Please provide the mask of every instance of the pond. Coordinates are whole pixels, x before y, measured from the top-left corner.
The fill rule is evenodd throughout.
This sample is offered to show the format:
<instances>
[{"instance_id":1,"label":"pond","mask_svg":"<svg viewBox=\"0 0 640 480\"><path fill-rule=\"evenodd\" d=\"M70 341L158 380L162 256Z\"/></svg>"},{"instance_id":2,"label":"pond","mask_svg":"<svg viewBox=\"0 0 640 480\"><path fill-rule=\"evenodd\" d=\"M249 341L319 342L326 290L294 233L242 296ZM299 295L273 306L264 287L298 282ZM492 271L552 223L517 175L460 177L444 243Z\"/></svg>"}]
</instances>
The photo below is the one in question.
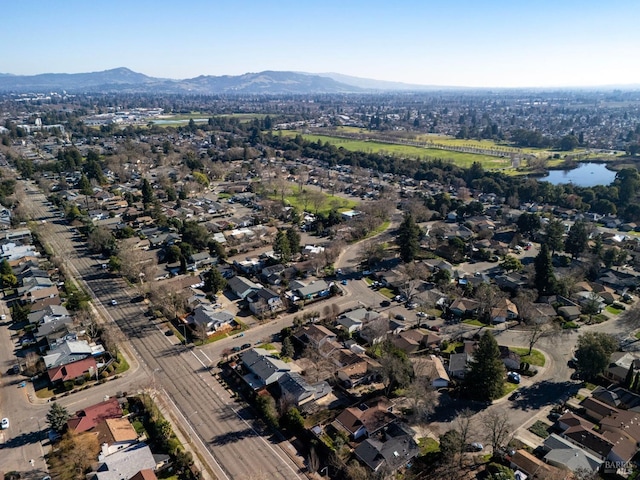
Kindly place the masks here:
<instances>
[{"instance_id":1,"label":"pond","mask_svg":"<svg viewBox=\"0 0 640 480\"><path fill-rule=\"evenodd\" d=\"M615 180L616 172L606 168L606 164L600 163L586 162L588 163L580 163L578 167L570 170L550 170L547 176L540 178L541 181L546 181L555 185L562 184L571 183L578 186L587 187L598 185L608 185Z\"/></svg>"}]
</instances>

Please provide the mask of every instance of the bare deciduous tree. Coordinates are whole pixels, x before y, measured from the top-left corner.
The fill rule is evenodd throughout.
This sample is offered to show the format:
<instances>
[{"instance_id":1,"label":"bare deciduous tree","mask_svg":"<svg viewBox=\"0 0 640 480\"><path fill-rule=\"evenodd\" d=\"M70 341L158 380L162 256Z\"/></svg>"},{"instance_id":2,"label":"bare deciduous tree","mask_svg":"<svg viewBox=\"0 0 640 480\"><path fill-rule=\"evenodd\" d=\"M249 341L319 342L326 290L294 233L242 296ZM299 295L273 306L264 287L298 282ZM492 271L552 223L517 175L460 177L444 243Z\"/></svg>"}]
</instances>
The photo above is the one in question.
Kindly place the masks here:
<instances>
[{"instance_id":1,"label":"bare deciduous tree","mask_svg":"<svg viewBox=\"0 0 640 480\"><path fill-rule=\"evenodd\" d=\"M486 413L482 418L481 423L483 427L485 442L492 446L492 451L495 452L500 447L507 444L510 436L512 427L510 423L506 412L493 410Z\"/></svg>"}]
</instances>

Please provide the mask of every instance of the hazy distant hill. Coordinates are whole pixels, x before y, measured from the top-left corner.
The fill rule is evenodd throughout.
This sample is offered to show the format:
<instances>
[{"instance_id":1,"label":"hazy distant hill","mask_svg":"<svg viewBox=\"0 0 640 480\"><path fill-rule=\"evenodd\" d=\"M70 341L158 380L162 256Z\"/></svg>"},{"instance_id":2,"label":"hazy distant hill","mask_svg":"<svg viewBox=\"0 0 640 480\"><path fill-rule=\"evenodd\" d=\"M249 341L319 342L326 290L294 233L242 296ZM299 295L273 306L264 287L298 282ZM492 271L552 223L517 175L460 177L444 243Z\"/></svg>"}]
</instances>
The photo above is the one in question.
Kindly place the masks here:
<instances>
[{"instance_id":1,"label":"hazy distant hill","mask_svg":"<svg viewBox=\"0 0 640 480\"><path fill-rule=\"evenodd\" d=\"M345 93L362 91L359 87L345 84L324 76L291 72L268 71L234 76L201 76L191 79L175 80L150 77L125 68L118 68L100 72L69 74L56 74L52 73L29 76L0 74L0 91L23 92L35 92L59 90L65 90L69 92L110 92L175 93L211 94L224 93L273 94Z\"/></svg>"},{"instance_id":2,"label":"hazy distant hill","mask_svg":"<svg viewBox=\"0 0 640 480\"><path fill-rule=\"evenodd\" d=\"M325 77L330 78L338 82L367 90L390 91L416 91L435 90L450 89L453 87L434 86L410 84L400 82L384 81L357 77L330 72L328 73L322 73L316 74Z\"/></svg>"}]
</instances>

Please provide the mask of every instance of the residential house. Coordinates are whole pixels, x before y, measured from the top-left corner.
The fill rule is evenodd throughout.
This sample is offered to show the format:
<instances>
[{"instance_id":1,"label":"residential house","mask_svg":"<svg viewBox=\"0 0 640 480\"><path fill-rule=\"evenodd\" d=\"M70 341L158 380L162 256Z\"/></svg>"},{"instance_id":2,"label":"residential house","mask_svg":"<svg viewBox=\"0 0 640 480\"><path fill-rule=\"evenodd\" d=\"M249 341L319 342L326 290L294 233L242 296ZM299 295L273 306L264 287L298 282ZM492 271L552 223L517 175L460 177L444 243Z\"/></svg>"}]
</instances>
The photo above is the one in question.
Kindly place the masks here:
<instances>
[{"instance_id":1,"label":"residential house","mask_svg":"<svg viewBox=\"0 0 640 480\"><path fill-rule=\"evenodd\" d=\"M87 341L81 340L68 340L54 347L44 357L45 367L50 368L68 364L92 355L95 353L103 352L105 349L94 349Z\"/></svg>"},{"instance_id":2,"label":"residential house","mask_svg":"<svg viewBox=\"0 0 640 480\"><path fill-rule=\"evenodd\" d=\"M228 288L237 296L242 299L244 299L253 292L262 289L261 285L259 285L244 277L240 276L234 276L227 281Z\"/></svg>"},{"instance_id":3,"label":"residential house","mask_svg":"<svg viewBox=\"0 0 640 480\"><path fill-rule=\"evenodd\" d=\"M515 470L517 469L526 474L531 478L545 478L550 475L556 470L555 467L549 465L544 462L525 450L519 449L511 458L511 462L510 467Z\"/></svg>"},{"instance_id":4,"label":"residential house","mask_svg":"<svg viewBox=\"0 0 640 480\"><path fill-rule=\"evenodd\" d=\"M327 382L319 382L315 384L308 384L304 378L299 374L295 372L286 372L277 380L280 391L281 397L292 403L297 407L307 404L325 396L333 390Z\"/></svg>"},{"instance_id":5,"label":"residential house","mask_svg":"<svg viewBox=\"0 0 640 480\"><path fill-rule=\"evenodd\" d=\"M447 388L451 380L440 357L431 354L428 358L422 357L414 357L411 359L416 377L426 377L430 382L434 389Z\"/></svg>"},{"instance_id":6,"label":"residential house","mask_svg":"<svg viewBox=\"0 0 640 480\"><path fill-rule=\"evenodd\" d=\"M499 301L493 309L492 307L490 314L492 323L497 324L504 323L507 321L516 320L518 317L518 311L517 307L513 302L506 298Z\"/></svg>"},{"instance_id":7,"label":"residential house","mask_svg":"<svg viewBox=\"0 0 640 480\"><path fill-rule=\"evenodd\" d=\"M553 433L543 441L543 448L546 453L544 457L545 462L560 469L567 470L574 472L578 471L593 472L598 471L603 462L601 459L583 450L555 433Z\"/></svg>"},{"instance_id":8,"label":"residential house","mask_svg":"<svg viewBox=\"0 0 640 480\"><path fill-rule=\"evenodd\" d=\"M557 316L557 314L553 306L547 303L533 303L528 313L531 321L535 323L543 324L551 320Z\"/></svg>"},{"instance_id":9,"label":"residential house","mask_svg":"<svg viewBox=\"0 0 640 480\"><path fill-rule=\"evenodd\" d=\"M338 415L332 424L335 428L348 434L351 439L356 440L366 436L371 436L396 420L396 416L391 411L392 408L389 400L384 397L368 401L357 406L347 408Z\"/></svg>"},{"instance_id":10,"label":"residential house","mask_svg":"<svg viewBox=\"0 0 640 480\"><path fill-rule=\"evenodd\" d=\"M330 286L325 280L319 279L321 280L316 280L305 286L298 288L295 292L298 297L302 299L312 299L329 296L330 292Z\"/></svg>"},{"instance_id":11,"label":"residential house","mask_svg":"<svg viewBox=\"0 0 640 480\"><path fill-rule=\"evenodd\" d=\"M95 358L91 356L90 356L62 365L53 367L48 369L47 373L49 380L52 384L59 382L73 381L87 374L93 377L97 374L97 364Z\"/></svg>"},{"instance_id":12,"label":"residential house","mask_svg":"<svg viewBox=\"0 0 640 480\"><path fill-rule=\"evenodd\" d=\"M336 322L347 331L353 333L362 329L363 325L369 322L380 318L381 314L375 311L361 308L342 313Z\"/></svg>"},{"instance_id":13,"label":"residential house","mask_svg":"<svg viewBox=\"0 0 640 480\"><path fill-rule=\"evenodd\" d=\"M284 307L283 303L279 295L273 291L267 288L261 288L258 290L253 291L246 296L249 305L249 309L256 315L262 315L267 313L276 312L283 309Z\"/></svg>"},{"instance_id":14,"label":"residential house","mask_svg":"<svg viewBox=\"0 0 640 480\"><path fill-rule=\"evenodd\" d=\"M131 478L142 470L149 469L156 471L158 466L159 460L154 456L149 447L144 443L139 443L106 456L102 455L99 456L99 465L96 471L91 473L86 476L87 480L122 480Z\"/></svg>"},{"instance_id":15,"label":"residential house","mask_svg":"<svg viewBox=\"0 0 640 480\"><path fill-rule=\"evenodd\" d=\"M594 420L599 421L608 416L618 412L619 410L596 399L592 397L586 397L580 404L584 409L586 416Z\"/></svg>"},{"instance_id":16,"label":"residential house","mask_svg":"<svg viewBox=\"0 0 640 480\"><path fill-rule=\"evenodd\" d=\"M495 282L498 287L503 290L507 290L513 292L517 292L521 288L525 288L529 283L529 278L525 275L512 272L513 273L504 274L496 276L494 279Z\"/></svg>"},{"instance_id":17,"label":"residential house","mask_svg":"<svg viewBox=\"0 0 640 480\"><path fill-rule=\"evenodd\" d=\"M193 326L196 329L201 329L205 331L208 336L218 331L225 329L231 329L234 323L235 316L231 313L224 310L220 310L209 304L204 304L196 307L190 315L186 318L186 322Z\"/></svg>"},{"instance_id":18,"label":"residential house","mask_svg":"<svg viewBox=\"0 0 640 480\"><path fill-rule=\"evenodd\" d=\"M54 305L48 305L44 309L27 314L29 323L34 324L38 324L45 323L63 318L70 318L70 315L68 311L64 306Z\"/></svg>"},{"instance_id":19,"label":"residential house","mask_svg":"<svg viewBox=\"0 0 640 480\"><path fill-rule=\"evenodd\" d=\"M98 435L98 441L102 448L101 453L106 456L119 450L129 447L138 442L138 435L128 418L108 418L98 424L94 430Z\"/></svg>"},{"instance_id":20,"label":"residential house","mask_svg":"<svg viewBox=\"0 0 640 480\"><path fill-rule=\"evenodd\" d=\"M271 285L275 285L276 286L282 284L282 275L285 269L284 265L278 263L267 267L264 267L261 272L261 276L262 280Z\"/></svg>"},{"instance_id":21,"label":"residential house","mask_svg":"<svg viewBox=\"0 0 640 480\"><path fill-rule=\"evenodd\" d=\"M196 270L208 266L216 261L210 256L209 252L205 252L201 252L195 253L190 256L190 261L187 265L187 270Z\"/></svg>"},{"instance_id":22,"label":"residential house","mask_svg":"<svg viewBox=\"0 0 640 480\"><path fill-rule=\"evenodd\" d=\"M440 337L430 331L419 328L417 329L410 329L401 332L391 338L391 342L400 349L409 354L424 348L434 348L439 346L441 341Z\"/></svg>"},{"instance_id":23,"label":"residential house","mask_svg":"<svg viewBox=\"0 0 640 480\"><path fill-rule=\"evenodd\" d=\"M59 297L59 291L56 285L48 287L28 291L22 296L22 300L27 303L35 303L48 298Z\"/></svg>"},{"instance_id":24,"label":"residential house","mask_svg":"<svg viewBox=\"0 0 640 480\"><path fill-rule=\"evenodd\" d=\"M604 373L605 376L615 382L620 384L624 382L632 365L635 372L640 370L640 355L633 352L613 352L610 357L609 365Z\"/></svg>"},{"instance_id":25,"label":"residential house","mask_svg":"<svg viewBox=\"0 0 640 480\"><path fill-rule=\"evenodd\" d=\"M105 420L111 418L121 418L123 414L122 409L117 398L109 398L109 399L76 412L74 416L70 417L67 422L70 431L76 433L80 433L92 430L100 423Z\"/></svg>"},{"instance_id":26,"label":"residential house","mask_svg":"<svg viewBox=\"0 0 640 480\"><path fill-rule=\"evenodd\" d=\"M506 346L499 346L501 360L502 360L507 370L519 370L521 362L520 356L516 353L512 351Z\"/></svg>"},{"instance_id":27,"label":"residential house","mask_svg":"<svg viewBox=\"0 0 640 480\"><path fill-rule=\"evenodd\" d=\"M394 472L402 467L408 466L414 458L418 456L420 452L417 444L414 439L415 433L408 427L395 423L388 426L384 431L377 435L364 440L354 451L355 457L375 473L382 469L387 473Z\"/></svg>"},{"instance_id":28,"label":"residential house","mask_svg":"<svg viewBox=\"0 0 640 480\"><path fill-rule=\"evenodd\" d=\"M241 354L240 358L244 366L249 373L243 377L250 387L256 390L274 383L286 373L291 372L291 366L279 359L271 356L270 352L264 349L258 348L253 348Z\"/></svg>"},{"instance_id":29,"label":"residential house","mask_svg":"<svg viewBox=\"0 0 640 480\"><path fill-rule=\"evenodd\" d=\"M297 331L293 333L293 338L297 340L304 345L310 345L316 348L320 348L325 342L334 342L337 338L335 334L324 326L315 324L311 324L300 327Z\"/></svg>"},{"instance_id":30,"label":"residential house","mask_svg":"<svg viewBox=\"0 0 640 480\"><path fill-rule=\"evenodd\" d=\"M349 389L375 382L380 380L382 367L380 363L364 354L360 354L357 361L348 364L337 370L336 375L345 388Z\"/></svg>"},{"instance_id":31,"label":"residential house","mask_svg":"<svg viewBox=\"0 0 640 480\"><path fill-rule=\"evenodd\" d=\"M451 354L449 359L449 363L447 367L447 372L450 377L461 379L465 376L469 368L469 362L473 359L468 353L462 352L464 353L459 353Z\"/></svg>"},{"instance_id":32,"label":"residential house","mask_svg":"<svg viewBox=\"0 0 640 480\"><path fill-rule=\"evenodd\" d=\"M575 306L563 306L558 308L558 312L565 320L570 321L577 320L580 316L581 312L579 308Z\"/></svg>"},{"instance_id":33,"label":"residential house","mask_svg":"<svg viewBox=\"0 0 640 480\"><path fill-rule=\"evenodd\" d=\"M452 302L449 306L449 311L454 315L460 318L470 317L474 317L477 315L480 305L478 301L470 299L464 298L458 298Z\"/></svg>"}]
</instances>

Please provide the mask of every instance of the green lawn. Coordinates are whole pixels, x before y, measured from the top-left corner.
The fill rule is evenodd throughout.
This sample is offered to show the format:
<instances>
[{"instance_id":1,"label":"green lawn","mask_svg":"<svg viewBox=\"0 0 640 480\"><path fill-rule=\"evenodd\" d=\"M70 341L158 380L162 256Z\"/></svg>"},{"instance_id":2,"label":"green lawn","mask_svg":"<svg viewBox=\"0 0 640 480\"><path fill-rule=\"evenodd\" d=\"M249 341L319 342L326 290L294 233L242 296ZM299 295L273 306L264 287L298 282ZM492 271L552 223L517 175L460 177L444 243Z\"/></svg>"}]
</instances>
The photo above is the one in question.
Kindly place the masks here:
<instances>
[{"instance_id":1,"label":"green lawn","mask_svg":"<svg viewBox=\"0 0 640 480\"><path fill-rule=\"evenodd\" d=\"M435 439L428 437L424 437L419 439L420 455L424 456L430 453L437 452L439 451L439 443Z\"/></svg>"},{"instance_id":2,"label":"green lawn","mask_svg":"<svg viewBox=\"0 0 640 480\"><path fill-rule=\"evenodd\" d=\"M634 334L635 338L640 339L640 331L639 331Z\"/></svg>"},{"instance_id":3,"label":"green lawn","mask_svg":"<svg viewBox=\"0 0 640 480\"><path fill-rule=\"evenodd\" d=\"M509 382L506 382L505 380L503 392L503 396L509 395L519 387L519 386L520 385Z\"/></svg>"},{"instance_id":4,"label":"green lawn","mask_svg":"<svg viewBox=\"0 0 640 480\"><path fill-rule=\"evenodd\" d=\"M610 305L609 305L605 307L605 309L606 311L614 315L617 315L623 311L620 309L618 309Z\"/></svg>"},{"instance_id":5,"label":"green lawn","mask_svg":"<svg viewBox=\"0 0 640 480\"><path fill-rule=\"evenodd\" d=\"M447 348L442 352L445 353L455 353L455 351L463 346L463 342L452 342L447 345Z\"/></svg>"},{"instance_id":6,"label":"green lawn","mask_svg":"<svg viewBox=\"0 0 640 480\"><path fill-rule=\"evenodd\" d=\"M380 293L390 299L392 299L395 297L395 293L390 289L386 287L384 287L379 289L379 293Z\"/></svg>"},{"instance_id":7,"label":"green lawn","mask_svg":"<svg viewBox=\"0 0 640 480\"><path fill-rule=\"evenodd\" d=\"M435 148L428 148L375 141L353 140L332 136L303 134L302 137L306 140L314 142L320 141L329 143L347 150L390 155L426 160L431 159L439 159L448 160L459 166L468 168L475 162L481 162L486 169L511 169L511 162L509 157L501 158L488 155L466 153ZM293 136L300 134L296 131L283 131L282 135Z\"/></svg>"},{"instance_id":8,"label":"green lawn","mask_svg":"<svg viewBox=\"0 0 640 480\"><path fill-rule=\"evenodd\" d=\"M494 328L493 325L489 325L484 323L479 320L475 319L464 319L462 323L475 326L482 327L490 328Z\"/></svg>"},{"instance_id":9,"label":"green lawn","mask_svg":"<svg viewBox=\"0 0 640 480\"><path fill-rule=\"evenodd\" d=\"M541 367L545 365L545 357L540 351L533 349L531 355L527 355L529 350L528 348L510 347L510 351L511 350L516 353L521 357L521 361L529 364L533 366L539 366Z\"/></svg>"},{"instance_id":10,"label":"green lawn","mask_svg":"<svg viewBox=\"0 0 640 480\"><path fill-rule=\"evenodd\" d=\"M541 438L546 439L549 435L549 430L552 426L542 421L537 421L527 429Z\"/></svg>"},{"instance_id":11,"label":"green lawn","mask_svg":"<svg viewBox=\"0 0 640 480\"><path fill-rule=\"evenodd\" d=\"M353 209L357 207L358 201L335 196L322 192L324 196L322 203L317 207L317 213L326 215L334 208L341 212ZM305 211L316 213L316 205L311 201L311 197L305 195L305 189L300 193L296 187L296 191L284 197L284 202L300 211ZM272 200L281 200L281 196L277 193L269 196Z\"/></svg>"}]
</instances>

